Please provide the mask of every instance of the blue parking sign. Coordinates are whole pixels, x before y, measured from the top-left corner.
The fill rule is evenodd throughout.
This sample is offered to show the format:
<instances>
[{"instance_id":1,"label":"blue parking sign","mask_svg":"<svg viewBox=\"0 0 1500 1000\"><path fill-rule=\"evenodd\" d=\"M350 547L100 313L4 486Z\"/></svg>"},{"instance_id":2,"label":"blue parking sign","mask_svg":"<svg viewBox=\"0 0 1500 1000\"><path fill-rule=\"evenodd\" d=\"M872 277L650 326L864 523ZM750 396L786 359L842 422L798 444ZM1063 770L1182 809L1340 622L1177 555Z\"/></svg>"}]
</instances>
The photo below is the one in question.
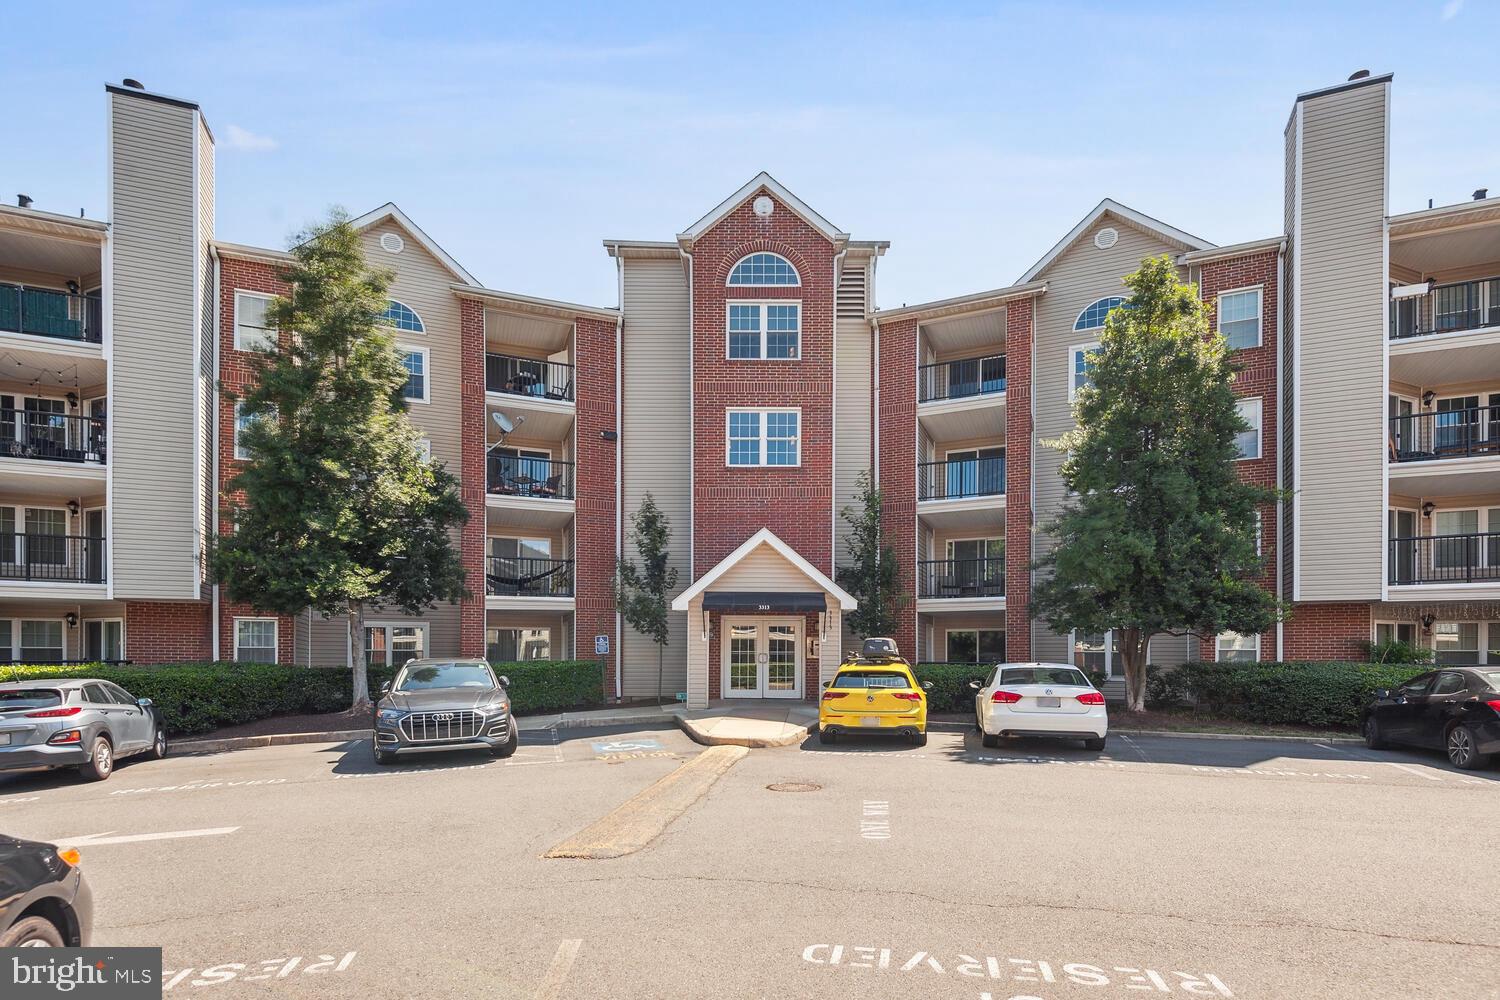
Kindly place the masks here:
<instances>
[{"instance_id":1,"label":"blue parking sign","mask_svg":"<svg viewBox=\"0 0 1500 1000\"><path fill-rule=\"evenodd\" d=\"M609 654L609 637L606 633L600 635L596 635L594 640L595 654L601 656Z\"/></svg>"}]
</instances>

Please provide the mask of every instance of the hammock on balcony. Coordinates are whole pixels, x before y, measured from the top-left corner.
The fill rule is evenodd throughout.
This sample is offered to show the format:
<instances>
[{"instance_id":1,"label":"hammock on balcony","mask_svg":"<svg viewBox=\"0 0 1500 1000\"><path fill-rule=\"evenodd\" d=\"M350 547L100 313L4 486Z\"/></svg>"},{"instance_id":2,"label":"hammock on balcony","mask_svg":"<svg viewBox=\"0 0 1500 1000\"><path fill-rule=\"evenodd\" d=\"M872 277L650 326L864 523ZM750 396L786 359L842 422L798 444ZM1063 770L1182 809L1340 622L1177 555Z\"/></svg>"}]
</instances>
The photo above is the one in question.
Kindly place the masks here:
<instances>
[{"instance_id":1,"label":"hammock on balcony","mask_svg":"<svg viewBox=\"0 0 1500 1000\"><path fill-rule=\"evenodd\" d=\"M528 589L532 583L545 579L566 569L566 565L558 565L542 572L521 576L507 576L495 573L486 573L486 582L490 588L512 587L518 590Z\"/></svg>"}]
</instances>

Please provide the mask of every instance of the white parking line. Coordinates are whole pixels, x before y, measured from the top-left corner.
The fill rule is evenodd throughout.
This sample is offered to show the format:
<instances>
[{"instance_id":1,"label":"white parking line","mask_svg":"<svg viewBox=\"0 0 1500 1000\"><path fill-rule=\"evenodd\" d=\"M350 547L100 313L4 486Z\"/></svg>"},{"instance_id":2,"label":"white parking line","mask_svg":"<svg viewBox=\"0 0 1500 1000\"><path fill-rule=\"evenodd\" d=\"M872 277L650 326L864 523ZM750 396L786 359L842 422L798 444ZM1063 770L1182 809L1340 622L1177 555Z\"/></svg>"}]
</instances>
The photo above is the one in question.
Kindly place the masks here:
<instances>
[{"instance_id":1,"label":"white parking line","mask_svg":"<svg viewBox=\"0 0 1500 1000\"><path fill-rule=\"evenodd\" d=\"M56 838L48 838L53 842L66 847L93 846L223 835L237 831L240 827L234 827L171 831L142 834L112 836L113 830L98 834Z\"/></svg>"},{"instance_id":2,"label":"white parking line","mask_svg":"<svg viewBox=\"0 0 1500 1000\"><path fill-rule=\"evenodd\" d=\"M1444 784L1444 779L1425 772L1414 767L1394 761L1384 760L1363 753L1359 753L1340 747L1322 744L1314 744L1319 747L1326 750L1343 753L1356 759L1363 760L1392 767L1428 780Z\"/></svg>"},{"instance_id":3,"label":"white parking line","mask_svg":"<svg viewBox=\"0 0 1500 1000\"><path fill-rule=\"evenodd\" d=\"M886 840L891 838L890 805L889 801L877 800L864 800L862 808L860 826L860 834L862 838L870 840Z\"/></svg>"},{"instance_id":4,"label":"white parking line","mask_svg":"<svg viewBox=\"0 0 1500 1000\"><path fill-rule=\"evenodd\" d=\"M1140 756L1143 762L1152 763L1142 749L1125 733L1118 734L1136 754Z\"/></svg>"},{"instance_id":5,"label":"white parking line","mask_svg":"<svg viewBox=\"0 0 1500 1000\"><path fill-rule=\"evenodd\" d=\"M550 1000L558 996L576 958L581 945L581 939L568 939L561 942L549 968L535 995L535 1000Z\"/></svg>"}]
</instances>

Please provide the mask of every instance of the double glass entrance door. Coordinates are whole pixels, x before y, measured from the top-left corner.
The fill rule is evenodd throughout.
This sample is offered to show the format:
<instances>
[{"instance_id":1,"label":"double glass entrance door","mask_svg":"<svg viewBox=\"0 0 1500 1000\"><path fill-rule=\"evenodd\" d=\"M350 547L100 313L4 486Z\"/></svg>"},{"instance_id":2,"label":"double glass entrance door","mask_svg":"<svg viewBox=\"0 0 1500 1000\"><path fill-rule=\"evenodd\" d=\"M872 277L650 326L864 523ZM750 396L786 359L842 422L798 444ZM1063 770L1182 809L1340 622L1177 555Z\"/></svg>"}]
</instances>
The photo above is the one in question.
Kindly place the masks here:
<instances>
[{"instance_id":1,"label":"double glass entrance door","mask_svg":"<svg viewBox=\"0 0 1500 1000\"><path fill-rule=\"evenodd\" d=\"M722 692L724 697L765 698L799 698L802 692L801 624L798 620L738 619L728 618L723 621L723 663Z\"/></svg>"}]
</instances>

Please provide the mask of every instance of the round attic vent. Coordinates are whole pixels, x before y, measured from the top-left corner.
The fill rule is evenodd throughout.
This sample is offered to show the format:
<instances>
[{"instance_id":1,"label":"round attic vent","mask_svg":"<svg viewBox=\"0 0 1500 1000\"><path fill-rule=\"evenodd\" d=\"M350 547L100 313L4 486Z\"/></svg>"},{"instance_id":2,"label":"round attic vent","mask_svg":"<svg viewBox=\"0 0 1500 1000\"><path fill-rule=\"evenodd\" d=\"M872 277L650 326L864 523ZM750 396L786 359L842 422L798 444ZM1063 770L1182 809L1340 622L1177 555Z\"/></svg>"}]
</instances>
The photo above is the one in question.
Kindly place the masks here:
<instances>
[{"instance_id":1,"label":"round attic vent","mask_svg":"<svg viewBox=\"0 0 1500 1000\"><path fill-rule=\"evenodd\" d=\"M752 204L752 209L757 216L763 218L768 218L772 215L775 206L773 201L769 196L761 195L756 198Z\"/></svg>"},{"instance_id":2,"label":"round attic vent","mask_svg":"<svg viewBox=\"0 0 1500 1000\"><path fill-rule=\"evenodd\" d=\"M390 253L397 254L403 251L404 247L404 242L400 235L392 232L388 232L381 235L379 241L380 247Z\"/></svg>"},{"instance_id":3,"label":"round attic vent","mask_svg":"<svg viewBox=\"0 0 1500 1000\"><path fill-rule=\"evenodd\" d=\"M1116 229L1110 227L1106 227L1099 230L1094 237L1094 245L1100 249L1108 249L1112 247L1117 243L1119 235Z\"/></svg>"}]
</instances>

